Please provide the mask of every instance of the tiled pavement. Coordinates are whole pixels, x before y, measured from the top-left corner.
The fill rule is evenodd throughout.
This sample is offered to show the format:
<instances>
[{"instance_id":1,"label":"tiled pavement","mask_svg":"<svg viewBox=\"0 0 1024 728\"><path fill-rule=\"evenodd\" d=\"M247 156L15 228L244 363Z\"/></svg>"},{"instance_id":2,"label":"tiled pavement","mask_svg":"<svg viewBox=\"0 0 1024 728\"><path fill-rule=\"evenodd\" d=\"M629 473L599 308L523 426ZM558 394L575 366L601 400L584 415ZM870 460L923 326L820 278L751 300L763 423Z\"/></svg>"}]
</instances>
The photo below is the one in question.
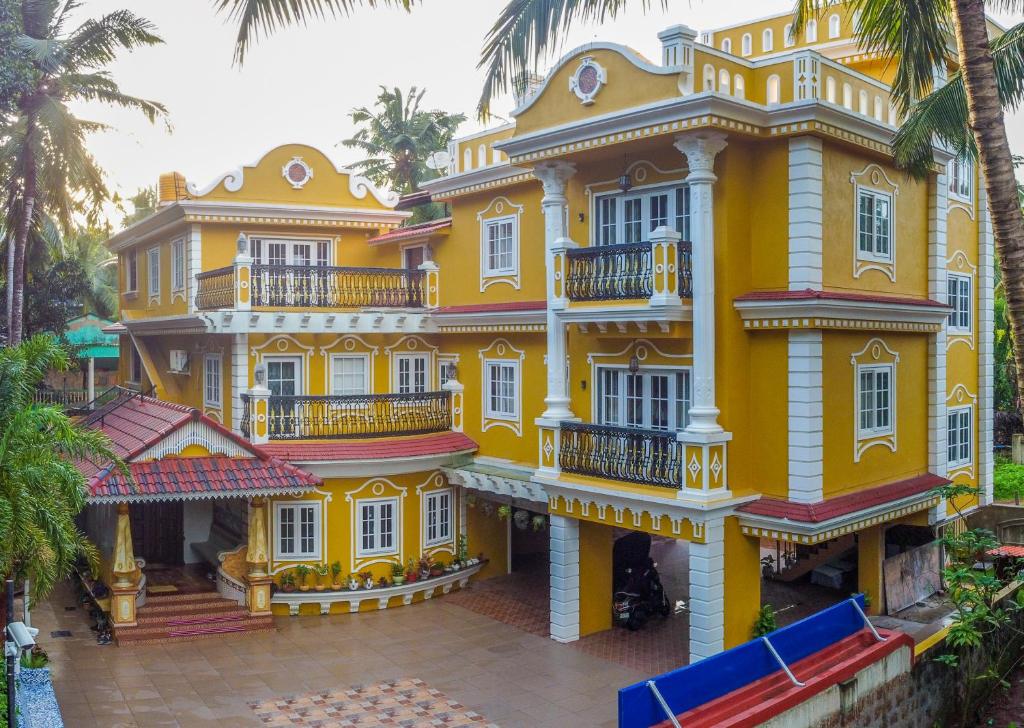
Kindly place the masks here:
<instances>
[{"instance_id":1,"label":"tiled pavement","mask_svg":"<svg viewBox=\"0 0 1024 728\"><path fill-rule=\"evenodd\" d=\"M62 586L32 613L51 658L57 696L68 728L175 726L187 728L267 726L258 713L268 703L290 697L301 701L326 692L339 697L356 685L374 686L387 681L420 679L428 690L439 691L435 706L441 713L454 711L448 700L502 728L559 726L615 726L616 689L648 674L514 628L454 604L449 596L412 606L362 614L277 618L277 632L216 638L186 643L132 647L98 646L81 610L65 611L75 600L69 587ZM71 629L71 638L50 638L51 630Z\"/></svg>"}]
</instances>

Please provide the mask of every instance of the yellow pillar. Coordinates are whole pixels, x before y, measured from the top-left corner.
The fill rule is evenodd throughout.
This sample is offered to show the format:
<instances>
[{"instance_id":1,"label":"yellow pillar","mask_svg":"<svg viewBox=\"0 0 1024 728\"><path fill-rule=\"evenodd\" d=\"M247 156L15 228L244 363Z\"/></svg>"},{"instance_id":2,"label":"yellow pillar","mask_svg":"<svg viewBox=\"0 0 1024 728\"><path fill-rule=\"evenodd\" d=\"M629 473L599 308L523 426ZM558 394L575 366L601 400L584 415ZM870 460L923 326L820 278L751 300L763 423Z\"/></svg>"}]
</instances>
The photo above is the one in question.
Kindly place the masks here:
<instances>
[{"instance_id":1,"label":"yellow pillar","mask_svg":"<svg viewBox=\"0 0 1024 728\"><path fill-rule=\"evenodd\" d=\"M500 520L495 513L498 504L492 501L492 511L490 515L485 514L483 504L484 498L474 491L464 489L461 494L462 498L472 497L473 505L467 503L466 516L466 530L467 542L470 558L482 554L488 561L475 578L479 580L507 574L510 570L509 555L510 525L511 519Z\"/></svg>"},{"instance_id":2,"label":"yellow pillar","mask_svg":"<svg viewBox=\"0 0 1024 728\"><path fill-rule=\"evenodd\" d=\"M580 637L597 632L612 628L612 574L613 528L600 524L581 520L579 525L580 617Z\"/></svg>"},{"instance_id":3,"label":"yellow pillar","mask_svg":"<svg viewBox=\"0 0 1024 728\"><path fill-rule=\"evenodd\" d=\"M133 549L129 510L128 505L123 503L118 506L118 512L114 553L113 571L115 578L111 588L111 621L116 626L133 626L137 625L136 618L135 601L137 590L136 573L137 569Z\"/></svg>"},{"instance_id":4,"label":"yellow pillar","mask_svg":"<svg viewBox=\"0 0 1024 728\"><path fill-rule=\"evenodd\" d=\"M885 527L880 525L870 527L858 532L858 590L865 594L870 605L866 613L874 615L881 614L885 612L884 597L884 586L882 564L884 557L884 537Z\"/></svg>"},{"instance_id":5,"label":"yellow pillar","mask_svg":"<svg viewBox=\"0 0 1024 728\"><path fill-rule=\"evenodd\" d=\"M267 572L269 556L267 529L267 502L265 498L254 498L249 507L248 538L246 560L248 565L246 603L251 616L269 615L271 611L270 596L270 587L272 579Z\"/></svg>"},{"instance_id":6,"label":"yellow pillar","mask_svg":"<svg viewBox=\"0 0 1024 728\"><path fill-rule=\"evenodd\" d=\"M725 570L724 627L724 648L728 649L751 639L753 626L760 608L761 598L761 581L759 539L743 535L737 517L725 518L724 557Z\"/></svg>"}]
</instances>

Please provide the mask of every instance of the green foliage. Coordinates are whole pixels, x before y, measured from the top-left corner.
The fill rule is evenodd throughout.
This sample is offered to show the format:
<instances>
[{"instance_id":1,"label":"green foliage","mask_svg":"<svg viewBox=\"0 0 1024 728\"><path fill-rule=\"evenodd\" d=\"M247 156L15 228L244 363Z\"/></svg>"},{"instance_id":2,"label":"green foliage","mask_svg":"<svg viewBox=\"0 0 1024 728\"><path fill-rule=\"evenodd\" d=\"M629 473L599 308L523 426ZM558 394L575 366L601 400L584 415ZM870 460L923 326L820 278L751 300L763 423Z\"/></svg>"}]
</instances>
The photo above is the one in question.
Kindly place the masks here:
<instances>
[{"instance_id":1,"label":"green foliage","mask_svg":"<svg viewBox=\"0 0 1024 728\"><path fill-rule=\"evenodd\" d=\"M45 667L49 664L49 659L47 653L37 645L30 651L23 653L20 659L20 663L23 668L33 669L37 669Z\"/></svg>"},{"instance_id":2,"label":"green foliage","mask_svg":"<svg viewBox=\"0 0 1024 728\"><path fill-rule=\"evenodd\" d=\"M15 40L22 33L20 17L21 13L21 0L0 0L0 124L14 112L18 98L33 85L33 76L31 64L26 54L17 47Z\"/></svg>"},{"instance_id":3,"label":"green foliage","mask_svg":"<svg viewBox=\"0 0 1024 728\"><path fill-rule=\"evenodd\" d=\"M158 195L156 187L144 187L139 189L128 200L132 207L132 212L126 212L122 221L122 227L126 228L131 225L153 214L157 210ZM114 200L120 209L123 209L122 201L116 194Z\"/></svg>"},{"instance_id":4,"label":"green foliage","mask_svg":"<svg viewBox=\"0 0 1024 728\"><path fill-rule=\"evenodd\" d=\"M0 576L31 580L33 602L43 600L57 582L68 576L77 560L84 555L95 568L98 560L95 549L78 529L75 520L86 504L86 480L74 464L85 459L100 463L112 463L130 477L127 469L111 451L105 434L73 422L59 407L32 404L33 392L49 370L66 370L69 356L52 337L34 336L18 346L0 349Z\"/></svg>"},{"instance_id":5,"label":"green foliage","mask_svg":"<svg viewBox=\"0 0 1024 728\"><path fill-rule=\"evenodd\" d=\"M994 472L994 495L997 500L1012 500L1024 496L1024 466L1002 461L996 465Z\"/></svg>"},{"instance_id":6,"label":"green foliage","mask_svg":"<svg viewBox=\"0 0 1024 728\"><path fill-rule=\"evenodd\" d=\"M758 614L753 627L753 637L758 638L775 631L778 627L775 609L769 604L765 604L759 609Z\"/></svg>"},{"instance_id":7,"label":"green foliage","mask_svg":"<svg viewBox=\"0 0 1024 728\"><path fill-rule=\"evenodd\" d=\"M65 332L69 320L81 314L83 301L89 289L89 282L80 263L76 259L58 260L46 270L30 274L25 297L24 330L27 335L49 333L60 336Z\"/></svg>"},{"instance_id":8,"label":"green foliage","mask_svg":"<svg viewBox=\"0 0 1024 728\"><path fill-rule=\"evenodd\" d=\"M406 94L396 87L391 89L382 86L373 108L361 107L352 110L349 115L358 128L354 136L342 141L342 145L363 152L364 158L352 165L376 184L389 187L402 194L417 191L421 182L437 174L425 165L428 158L434 152L446 150L457 128L466 118L461 114L449 114L441 109L427 110L419 108L426 91L411 87Z\"/></svg>"}]
</instances>

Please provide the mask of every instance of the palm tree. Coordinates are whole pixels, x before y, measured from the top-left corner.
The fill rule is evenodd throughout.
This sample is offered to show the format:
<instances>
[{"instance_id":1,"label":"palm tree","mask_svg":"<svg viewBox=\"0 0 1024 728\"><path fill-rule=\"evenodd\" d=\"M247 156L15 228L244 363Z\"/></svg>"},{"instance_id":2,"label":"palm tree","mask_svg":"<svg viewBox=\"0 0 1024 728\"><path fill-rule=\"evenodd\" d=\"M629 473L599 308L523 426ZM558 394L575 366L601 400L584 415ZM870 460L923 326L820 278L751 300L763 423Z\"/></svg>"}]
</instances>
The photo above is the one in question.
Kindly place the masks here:
<instances>
[{"instance_id":1,"label":"palm tree","mask_svg":"<svg viewBox=\"0 0 1024 728\"><path fill-rule=\"evenodd\" d=\"M1003 104L1016 105L1024 96L1024 24L1016 26L994 43L990 43L984 0L853 0L847 7L861 15L856 33L862 46L881 53L882 57L896 58L896 71L892 88L896 106L910 117L896 139L896 161L920 177L928 173L933 135L949 144L956 153L978 157L988 201L1011 329L1019 392L1024 390L1024 220L1004 121ZM960 67L945 88L934 90L934 69L944 67L948 56L947 44L950 33L955 38ZM799 32L806 21L842 0L798 0L792 32ZM1018 10L1023 5L1016 0L1008 0L1000 6Z\"/></svg>"},{"instance_id":2,"label":"palm tree","mask_svg":"<svg viewBox=\"0 0 1024 728\"><path fill-rule=\"evenodd\" d=\"M241 65L251 44L262 35L267 35L282 27L307 23L311 19L320 19L326 16L348 16L358 7L396 7L409 11L418 0L213 0L216 10L227 13L230 19L238 24L234 55L235 64Z\"/></svg>"},{"instance_id":3,"label":"palm tree","mask_svg":"<svg viewBox=\"0 0 1024 728\"><path fill-rule=\"evenodd\" d=\"M44 598L57 582L68 576L78 559L83 555L95 566L97 552L75 525L75 518L86 505L86 480L74 463L82 461L111 462L124 471L124 466L111 451L108 437L99 431L76 424L58 407L33 404L33 392L50 369L63 370L69 366L69 355L51 336L35 336L17 346L0 349L0 578L31 579L33 601Z\"/></svg>"},{"instance_id":4,"label":"palm tree","mask_svg":"<svg viewBox=\"0 0 1024 728\"><path fill-rule=\"evenodd\" d=\"M403 194L417 190L421 182L434 174L426 165L426 160L432 153L446 149L456 129L466 118L461 114L449 114L441 110L423 110L419 106L426 91L411 87L406 95L399 88L388 89L382 86L373 108L359 107L349 112L353 123L360 127L354 136L341 142L344 146L360 150L366 156L352 166L378 185L386 185Z\"/></svg>"},{"instance_id":5,"label":"palm tree","mask_svg":"<svg viewBox=\"0 0 1024 728\"><path fill-rule=\"evenodd\" d=\"M9 344L16 345L21 339L23 311L25 250L32 229L44 213L50 216L65 230L71 230L75 213L95 212L108 195L100 168L84 146L88 133L107 128L103 124L77 119L68 107L69 101L97 101L141 111L151 122L167 113L159 103L124 94L103 68L113 61L119 51L161 43L150 22L124 10L87 21L65 36L64 27L70 13L78 4L73 0L28 0L22 3L22 33L17 40L18 47L26 54L32 66L32 85L17 98L15 120L0 131L0 162L6 175L2 210L7 230L13 231L14 255L8 278L14 294L8 318Z\"/></svg>"},{"instance_id":6,"label":"palm tree","mask_svg":"<svg viewBox=\"0 0 1024 728\"><path fill-rule=\"evenodd\" d=\"M51 259L56 260L74 261L83 271L88 283L83 303L83 313L93 313L104 318L110 318L116 313L118 300L117 257L111 254L104 244L108 234L102 230L94 227L79 227L61 241L59 247L50 251Z\"/></svg>"}]
</instances>

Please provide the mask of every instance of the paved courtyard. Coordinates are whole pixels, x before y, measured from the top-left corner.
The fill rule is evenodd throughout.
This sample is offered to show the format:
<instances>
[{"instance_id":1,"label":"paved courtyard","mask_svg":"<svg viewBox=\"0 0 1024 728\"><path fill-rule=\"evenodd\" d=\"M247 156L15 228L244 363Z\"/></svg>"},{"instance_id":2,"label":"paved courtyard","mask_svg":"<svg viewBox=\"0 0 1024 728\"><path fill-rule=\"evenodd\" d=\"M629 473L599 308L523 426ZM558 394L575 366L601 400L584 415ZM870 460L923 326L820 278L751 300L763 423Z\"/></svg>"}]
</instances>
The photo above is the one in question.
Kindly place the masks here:
<instances>
[{"instance_id":1,"label":"paved courtyard","mask_svg":"<svg viewBox=\"0 0 1024 728\"><path fill-rule=\"evenodd\" d=\"M277 632L216 638L176 644L126 647L98 646L81 609L66 610L76 602L70 587L62 586L32 614L51 659L56 691L68 728L148 726L325 726L433 725L468 726L614 726L617 689L649 674L503 623L454 603L450 596L411 606L364 614L277 618ZM71 637L51 638L50 631L69 630Z\"/></svg>"}]
</instances>

